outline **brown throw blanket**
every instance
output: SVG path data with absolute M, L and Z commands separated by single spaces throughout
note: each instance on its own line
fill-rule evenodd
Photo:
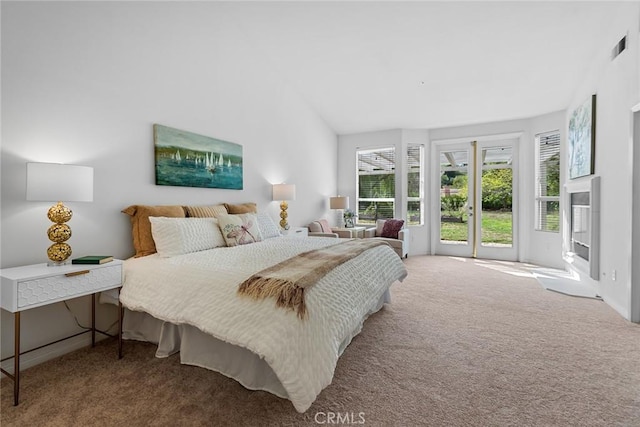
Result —
M 331 270 L 341 264 L 357 256 L 366 250 L 381 245 L 388 245 L 385 241 L 374 239 L 358 239 L 347 241 L 339 244 L 302 253 L 256 273 L 239 285 L 238 294 L 258 298 L 276 297 L 276 306 L 295 310 L 301 319 L 305 318 L 307 314 L 304 296 L 305 289 L 311 286 L 321 279 Z

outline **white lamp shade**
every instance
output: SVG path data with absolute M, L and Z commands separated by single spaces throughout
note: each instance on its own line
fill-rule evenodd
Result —
M 296 192 L 295 185 L 291 184 L 273 184 L 273 200 L 278 201 L 295 200 L 296 196 Z
M 330 197 L 330 209 L 348 209 L 349 207 L 349 197 L 345 196 L 338 196 L 336 197 Z
M 70 201 L 89 202 L 93 201 L 93 167 L 47 163 L 27 163 L 27 180 L 26 199 L 33 201 L 49 201 L 53 202 L 62 201 L 66 202 Z

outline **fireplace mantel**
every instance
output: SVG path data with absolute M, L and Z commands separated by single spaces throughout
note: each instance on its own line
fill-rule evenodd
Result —
M 565 190 L 563 248 L 563 257 L 570 267 L 589 276 L 594 280 L 599 280 L 600 215 L 600 176 L 589 176 L 568 181 L 564 186 Z

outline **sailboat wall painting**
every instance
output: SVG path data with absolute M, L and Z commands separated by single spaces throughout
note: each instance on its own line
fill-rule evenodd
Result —
M 153 128 L 155 149 L 156 185 L 180 186 L 231 189 L 243 190 L 243 149 L 241 145 L 164 126 L 154 123 Z

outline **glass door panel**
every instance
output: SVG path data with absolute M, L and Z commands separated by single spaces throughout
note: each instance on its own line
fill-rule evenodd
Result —
M 481 199 L 481 212 L 480 237 L 481 247 L 513 247 L 513 171 L 512 166 L 513 150 L 512 146 L 486 148 L 482 150 Z
M 468 244 L 469 236 L 468 221 L 468 217 L 466 212 L 468 191 L 467 187 L 468 179 L 469 151 L 445 151 L 440 153 L 440 168 L 441 184 L 440 193 L 441 211 L 440 240 L 442 243 L 457 244 Z
M 439 193 L 439 233 L 437 244 L 440 248 L 440 252 L 458 256 L 470 256 L 472 249 L 472 227 L 473 215 L 469 215 L 473 208 L 469 201 L 469 181 L 472 153 L 468 145 L 459 147 L 447 146 L 438 152 L 440 184 Z

